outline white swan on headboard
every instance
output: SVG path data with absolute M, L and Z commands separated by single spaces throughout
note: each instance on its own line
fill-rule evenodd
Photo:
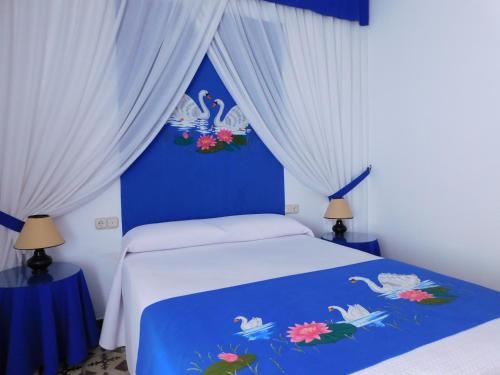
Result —
M 236 105 L 231 108 L 224 118 L 224 120 L 220 119 L 224 110 L 225 106 L 224 102 L 220 99 L 215 99 L 212 105 L 214 108 L 219 104 L 219 110 L 214 120 L 215 130 L 225 129 L 230 130 L 233 134 L 238 135 L 242 135 L 246 134 L 246 129 L 249 125 L 248 121 L 243 113 L 240 108 Z
M 169 121 L 173 120 L 178 122 L 185 126 L 189 126 L 193 127 L 195 126 L 194 122 L 197 120 L 208 120 L 210 117 L 210 111 L 204 101 L 205 97 L 210 100 L 211 98 L 207 90 L 199 90 L 198 97 L 199 107 L 195 102 L 190 96 L 184 94 L 181 99 L 171 116 L 170 115 Z

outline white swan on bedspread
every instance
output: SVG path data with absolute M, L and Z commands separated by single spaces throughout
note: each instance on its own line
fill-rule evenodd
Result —
M 242 331 L 246 331 L 249 330 L 254 329 L 263 325 L 263 322 L 261 318 L 256 317 L 252 317 L 249 321 L 246 317 L 242 316 L 238 316 L 234 318 L 234 323 L 236 323 L 241 322 L 241 323 L 240 327 Z
M 349 278 L 350 282 L 354 283 L 358 281 L 364 281 L 372 291 L 378 293 L 388 293 L 399 290 L 409 290 L 414 289 L 420 285 L 421 281 L 419 277 L 414 274 L 406 275 L 400 274 L 382 273 L 378 275 L 378 280 L 381 284 L 381 287 L 371 280 L 365 277 L 355 276 Z
M 340 312 L 344 320 L 348 322 L 356 320 L 367 316 L 370 315 L 370 312 L 360 304 L 355 304 L 353 305 L 348 305 L 348 309 L 347 311 L 341 307 L 339 306 L 333 305 L 328 307 L 328 312 L 332 312 L 336 310 Z
M 375 311 L 370 313 L 366 308 L 359 304 L 352 305 L 348 305 L 348 311 L 339 306 L 333 305 L 328 307 L 328 312 L 339 311 L 344 319 L 344 321 L 336 323 L 347 323 L 359 328 L 359 327 L 370 326 L 380 327 L 384 327 L 383 320 L 387 318 L 390 315 L 384 311 Z

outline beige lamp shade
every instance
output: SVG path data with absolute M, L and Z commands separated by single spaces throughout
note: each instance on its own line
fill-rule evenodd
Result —
M 28 217 L 14 246 L 17 250 L 33 250 L 47 248 L 62 245 L 64 241 L 51 217 L 47 215 L 33 215 Z
M 342 198 L 338 199 L 333 199 L 331 200 L 327 209 L 324 215 L 324 218 L 331 219 L 352 219 L 353 215 L 351 210 L 347 202 Z

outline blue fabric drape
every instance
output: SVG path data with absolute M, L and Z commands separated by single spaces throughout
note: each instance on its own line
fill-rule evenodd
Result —
M 24 222 L 4 212 L 0 211 L 0 225 L 5 226 L 5 227 L 14 231 L 20 232 L 21 231 L 24 224 Z
M 77 364 L 85 359 L 90 349 L 98 345 L 98 332 L 94 312 L 83 273 L 77 266 L 64 263 L 53 263 L 49 269 L 49 273 L 35 276 L 31 276 L 31 270 L 25 267 L 17 267 L 0 273 L 0 374 L 13 375 L 32 375 L 36 369 L 43 365 L 45 375 L 56 375 L 61 361 L 71 364 Z
M 329 199 L 338 199 L 342 198 L 351 191 L 369 175 L 371 171 L 372 166 L 369 166 L 364 172 L 354 179 L 349 183 L 333 194 L 329 196 Z
M 317 13 L 342 19 L 354 21 L 358 21 L 361 26 L 365 26 L 369 24 L 369 0 L 265 0 L 267 1 L 290 6 L 300 8 L 311 10 Z

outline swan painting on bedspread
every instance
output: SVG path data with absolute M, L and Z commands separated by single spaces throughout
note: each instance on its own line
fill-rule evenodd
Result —
M 161 374 L 246 375 L 302 374 L 306 375 L 347 374 L 355 373 L 495 320 L 500 317 L 500 293 L 495 291 L 406 264 L 386 259 L 376 259 L 334 268 L 285 276 L 165 299 L 147 306 L 142 314 L 137 371 L 138 375 Z M 265 331 L 272 325 L 265 337 L 253 335 Z M 430 354 L 438 357 L 442 351 L 438 349 Z M 454 291 L 454 296 L 447 295 L 447 288 Z M 445 298 L 452 299 L 452 303 L 444 303 Z
M 404 299 L 422 304 L 433 305 L 448 303 L 454 300 L 456 297 L 448 294 L 448 288 L 443 287 L 438 285 L 431 280 L 426 280 L 422 281 L 416 274 L 404 274 L 380 273 L 377 278 L 380 285 L 368 278 L 360 276 L 353 276 L 348 279 L 353 284 L 360 281 L 365 283 L 372 291 L 381 295 L 389 299 Z
M 250 341 L 270 339 L 273 332 L 272 330 L 276 323 L 271 322 L 264 324 L 262 318 L 256 317 L 252 317 L 250 320 L 243 316 L 236 316 L 233 322 L 240 325 L 241 332 L 234 333 L 236 335 L 241 336 L 246 338 Z
M 348 309 L 347 311 L 343 308 L 339 306 L 334 305 L 327 307 L 329 312 L 339 311 L 344 320 L 337 323 L 348 323 L 353 325 L 358 328 L 366 326 L 384 327 L 385 325 L 381 322 L 390 315 L 384 311 L 375 311 L 371 313 L 366 308 L 359 304 L 355 304 L 353 305 L 348 305 Z

